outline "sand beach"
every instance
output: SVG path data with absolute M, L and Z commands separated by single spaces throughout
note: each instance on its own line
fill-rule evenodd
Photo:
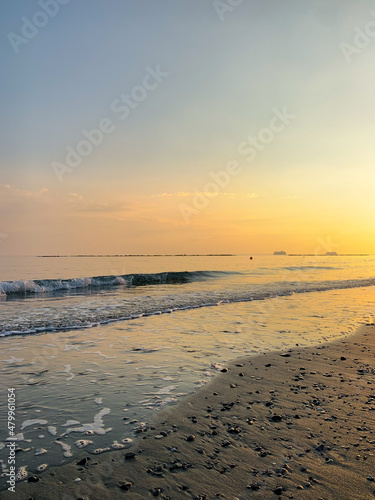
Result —
M 375 404 L 374 384 L 375 362 L 375 325 L 363 325 L 356 333 L 340 340 L 306 348 L 298 347 L 234 360 L 208 384 L 175 406 L 159 412 L 155 420 L 139 428 L 131 448 L 95 456 L 82 452 L 82 457 L 73 463 L 47 470 L 16 484 L 16 498 L 22 500 L 74 500 L 83 499 L 97 500 L 125 498 L 140 499 L 157 497 L 163 499 L 270 499 L 274 498 L 344 500 L 373 498 L 375 493 L 375 460 L 374 456 Z M 1 497 L 7 500 L 15 497 L 12 492 L 2 492 Z

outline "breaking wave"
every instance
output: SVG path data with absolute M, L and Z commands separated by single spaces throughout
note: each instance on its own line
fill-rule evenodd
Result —
M 11 335 L 28 334 L 89 328 L 107 324 L 118 321 L 133 320 L 138 318 L 206 307 L 218 306 L 231 303 L 264 300 L 296 294 L 368 287 L 375 286 L 375 278 L 364 279 L 338 280 L 311 282 L 298 281 L 292 282 L 278 282 L 262 284 L 250 284 L 238 285 L 234 288 L 218 288 L 214 290 L 203 289 L 194 292 L 174 288 L 169 291 L 164 290 L 159 294 L 104 295 L 98 299 L 86 301 L 77 297 L 70 298 L 69 308 L 63 302 L 61 308 L 58 304 L 48 303 L 40 312 L 39 317 L 26 311 L 24 315 L 16 311 L 15 314 L 7 317 L 3 314 L 0 318 L 0 337 Z M 215 275 L 219 273 L 163 273 L 159 275 L 131 275 L 141 277 L 139 284 L 150 284 L 144 276 L 152 276 L 152 283 L 181 283 L 181 279 L 185 280 L 209 278 L 211 274 Z M 107 280 L 100 278 L 102 284 Z
M 163 284 L 174 284 L 185 283 L 223 277 L 225 275 L 233 273 L 222 271 L 201 271 L 189 272 L 166 272 L 151 274 L 140 274 L 118 275 L 64 279 L 28 280 L 6 281 L 0 281 L 0 295 L 5 296 L 18 295 L 39 294 L 93 288 L 97 289 L 123 286 L 127 287 L 140 286 Z

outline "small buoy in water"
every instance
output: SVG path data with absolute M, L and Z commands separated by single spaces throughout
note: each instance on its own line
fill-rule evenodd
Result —
M 251 260 L 254 258 L 251 256 L 250 259 Z

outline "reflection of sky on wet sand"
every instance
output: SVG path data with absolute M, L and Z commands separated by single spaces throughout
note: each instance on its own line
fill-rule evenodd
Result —
M 334 338 L 353 331 L 357 323 L 372 317 L 375 303 L 371 288 L 332 291 L 228 305 L 212 308 L 178 312 L 170 315 L 145 318 L 92 329 L 2 339 L 2 352 L 0 360 L 3 387 L 15 386 L 17 396 L 17 431 L 20 435 L 19 447 L 26 451 L 17 453 L 18 466 L 27 465 L 33 470 L 45 463 L 49 465 L 64 463 L 77 456 L 82 448 L 89 453 L 130 445 L 124 439 L 133 437 L 135 428 L 152 417 L 157 409 L 172 403 L 210 380 L 223 363 L 240 355 L 287 347 L 296 344 L 305 345 Z M 4 448 L 0 453 L 0 459 L 5 459 Z M 0 441 L 4 442 L 6 437 L 3 430 Z M 42 449 L 48 452 L 35 454 Z

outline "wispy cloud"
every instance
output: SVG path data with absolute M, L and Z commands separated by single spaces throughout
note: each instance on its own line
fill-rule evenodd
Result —
M 171 193 L 166 192 L 162 193 L 153 195 L 153 197 L 159 197 L 168 198 L 166 197 L 175 198 L 193 197 L 195 196 L 218 197 L 245 198 L 256 198 L 260 196 L 260 195 L 256 193 L 252 193 L 240 194 L 232 192 L 177 192 Z
M 125 201 L 104 202 L 87 199 L 83 196 L 77 193 L 69 193 L 69 197 L 64 201 L 67 203 L 69 211 L 78 214 L 119 214 L 130 211 L 134 209 L 133 204 Z
M 15 187 L 8 184 L 0 184 L 0 195 L 2 200 L 5 196 L 7 199 L 26 198 L 42 198 L 44 194 L 48 193 L 48 189 L 44 187 L 37 191 L 26 190 Z
M 70 194 L 69 192 L 69 197 L 68 201 L 71 202 L 73 202 L 77 200 L 83 200 L 83 196 L 77 193 L 71 192 Z
M 153 197 L 172 197 L 176 198 L 185 197 L 192 197 L 196 195 L 213 196 L 217 196 L 221 193 L 217 192 L 180 192 L 170 193 L 164 192 L 164 193 L 153 195 Z
M 101 203 L 89 202 L 89 203 L 77 209 L 76 211 L 84 213 L 84 212 L 93 213 L 105 213 L 109 214 L 113 213 L 117 213 L 131 210 L 131 205 L 124 203 Z

